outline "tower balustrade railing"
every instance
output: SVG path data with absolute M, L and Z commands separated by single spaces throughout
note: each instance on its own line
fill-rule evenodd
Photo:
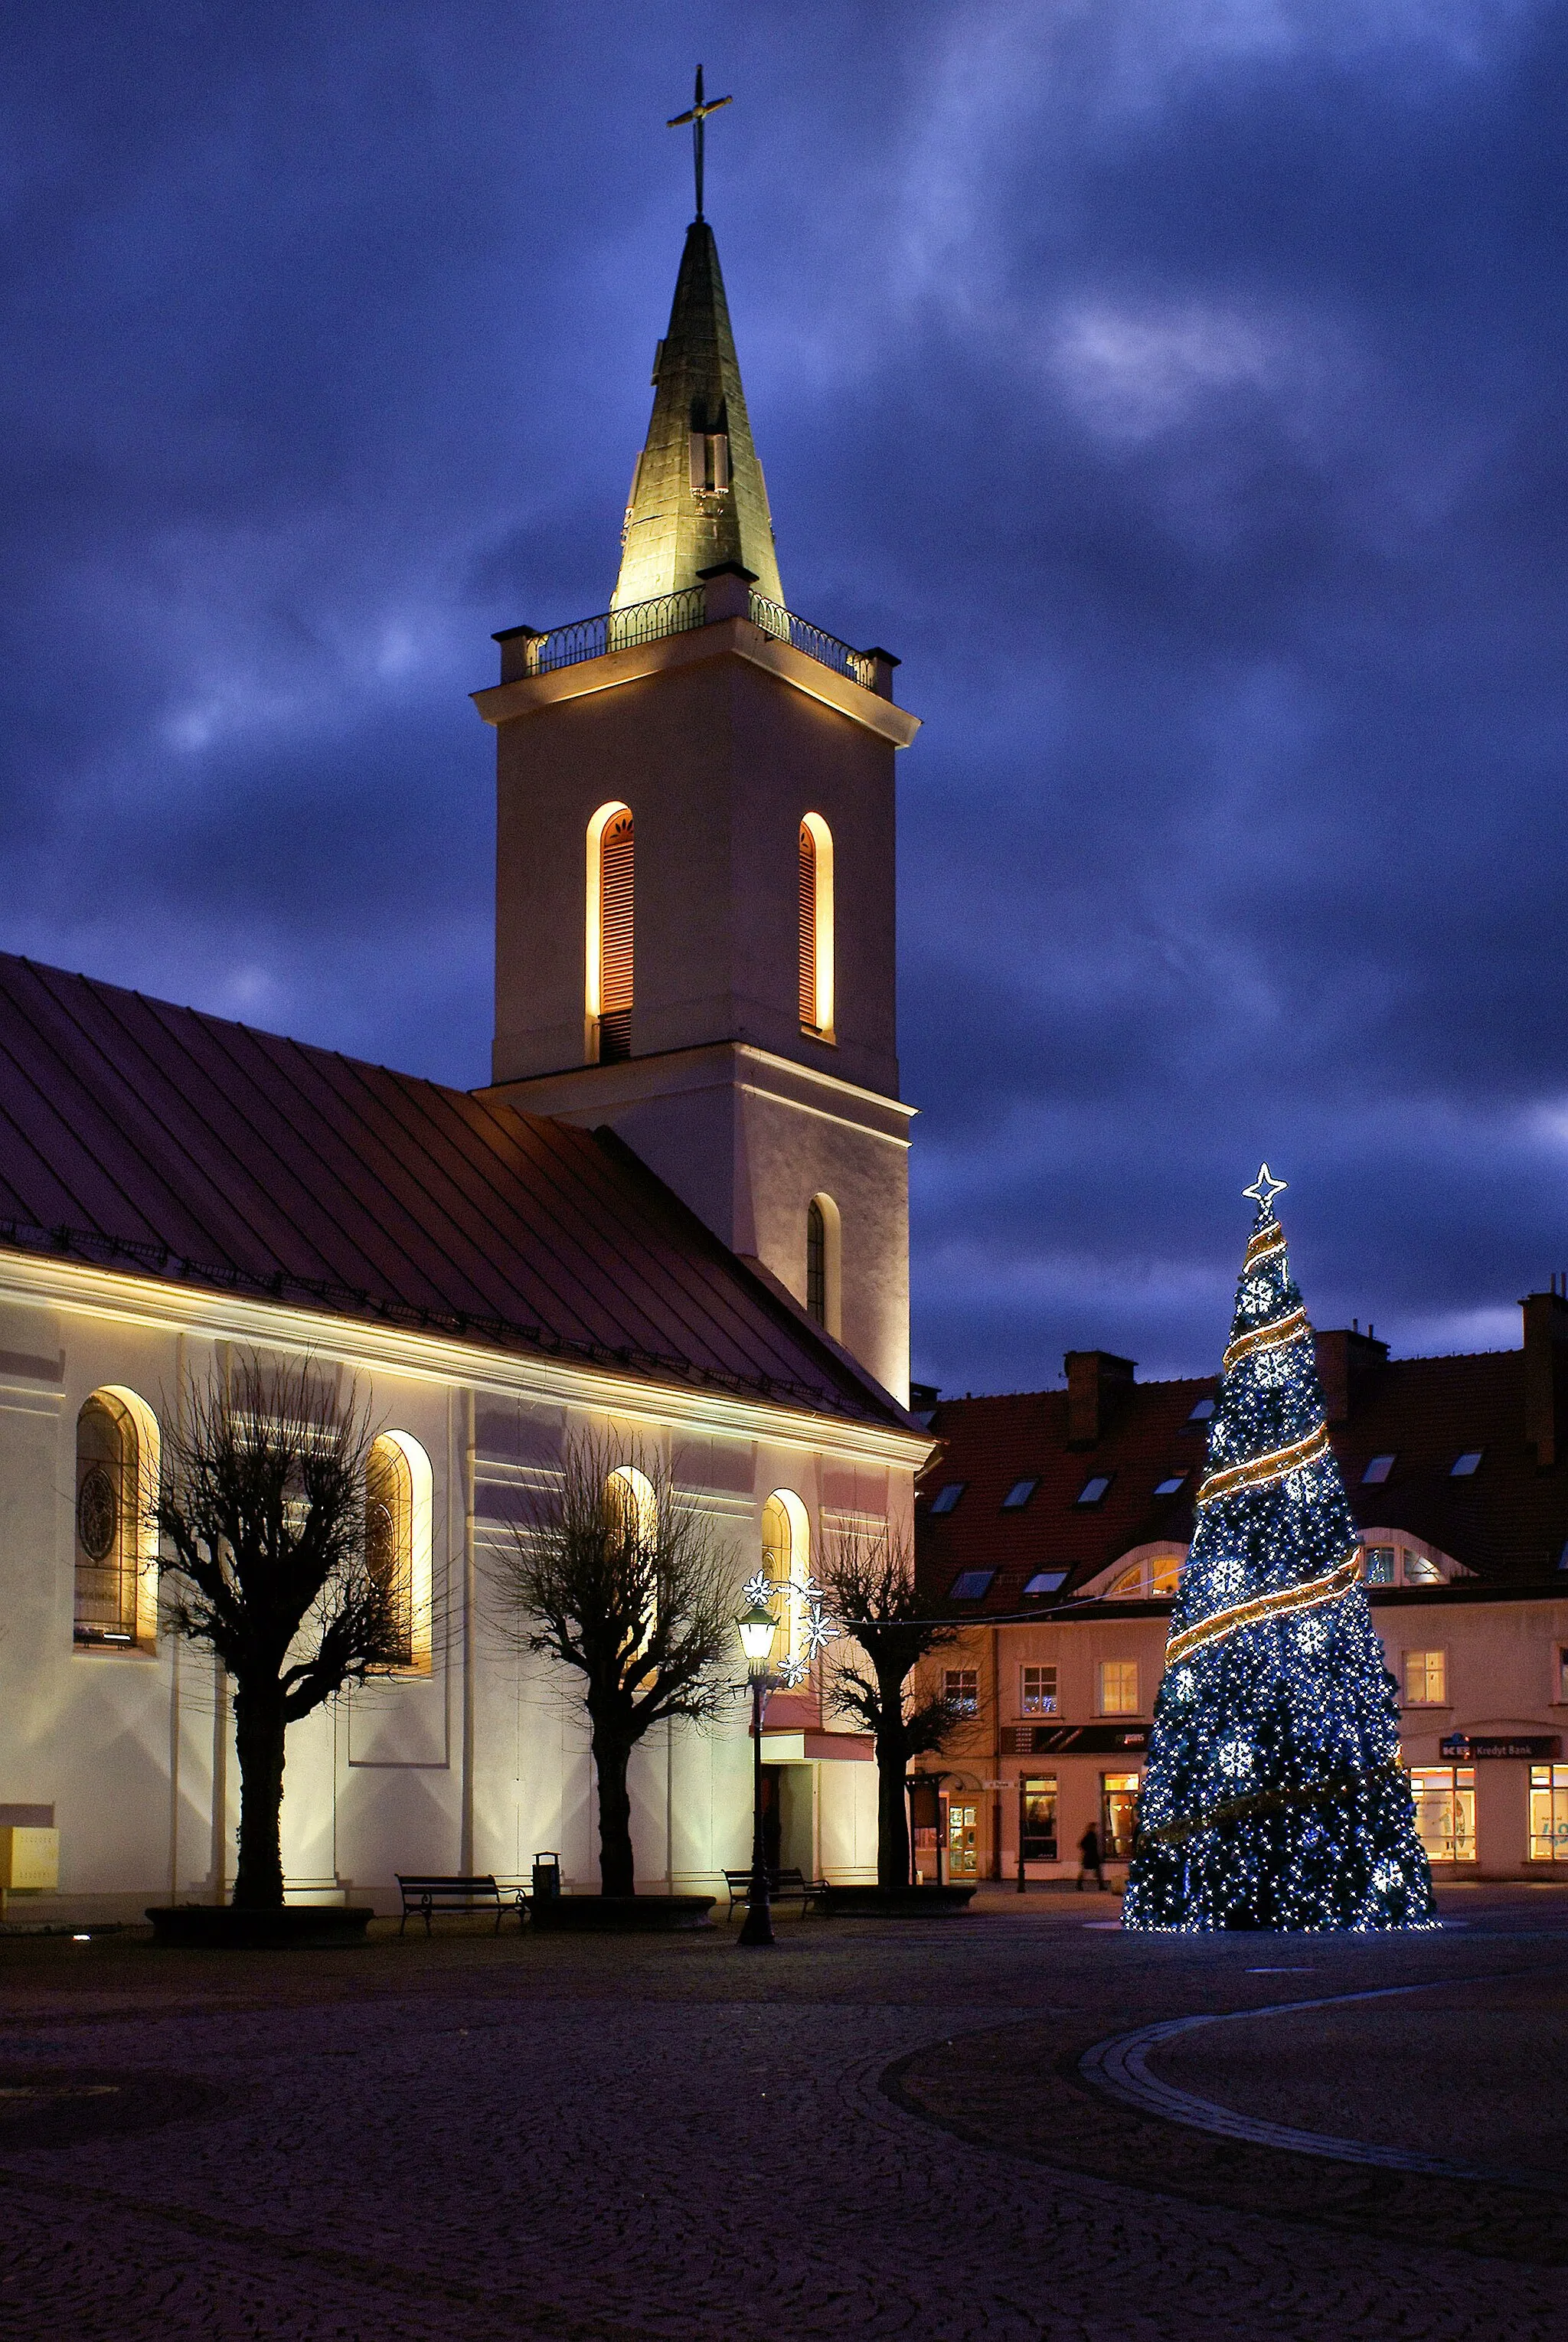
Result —
M 517 669 L 524 676 L 538 676 L 702 627 L 709 623 L 706 588 L 702 585 L 573 622 L 544 632 L 516 628 L 508 639 L 522 637 Z M 749 597 L 748 616 L 764 633 L 870 690 L 876 688 L 875 659 L 796 616 L 782 606 L 753 592 Z

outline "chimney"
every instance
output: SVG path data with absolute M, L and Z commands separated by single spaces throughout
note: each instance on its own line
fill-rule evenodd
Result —
M 1521 1302 L 1523 1325 L 1525 1436 L 1535 1447 L 1538 1467 L 1550 1468 L 1557 1462 L 1560 1447 L 1568 1436 L 1568 1413 L 1563 1388 L 1564 1346 L 1568 1344 L 1568 1296 L 1554 1291 L 1529 1296 Z
M 1135 1377 L 1135 1362 L 1108 1353 L 1094 1350 L 1065 1353 L 1064 1363 L 1068 1386 L 1068 1446 L 1075 1450 L 1094 1446 L 1103 1436 L 1120 1400 L 1131 1390 Z
M 1386 1363 L 1389 1345 L 1358 1330 L 1335 1329 L 1315 1333 L 1316 1366 L 1325 1405 L 1326 1418 L 1331 1425 L 1348 1419 L 1359 1387 L 1365 1376 Z

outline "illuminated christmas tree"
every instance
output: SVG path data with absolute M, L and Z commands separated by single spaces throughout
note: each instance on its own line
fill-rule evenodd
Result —
M 1264 1166 L 1249 1195 L 1258 1201 L 1215 1404 L 1191 1550 L 1174 1603 L 1123 1917 L 1125 1928 L 1203 1931 L 1242 1927 L 1287 1930 L 1428 1928 L 1436 1926 L 1431 1879 L 1399 1755 L 1396 1689 L 1371 1618 L 1355 1527 L 1329 1439 L 1312 1333 L 1272 1200 L 1283 1186 Z

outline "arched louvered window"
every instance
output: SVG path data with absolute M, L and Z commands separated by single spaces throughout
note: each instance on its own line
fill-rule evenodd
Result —
M 832 835 L 822 816 L 808 813 L 802 821 L 798 844 L 798 976 L 800 1025 L 804 1033 L 826 1041 L 834 1040 L 834 879 Z
M 631 1056 L 631 1019 L 634 994 L 634 819 L 630 810 L 621 808 L 604 825 L 600 840 L 599 872 L 598 1056 L 600 1062 L 621 1062 Z

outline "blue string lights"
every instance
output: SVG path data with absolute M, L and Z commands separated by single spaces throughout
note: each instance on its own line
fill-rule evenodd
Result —
M 1264 1166 L 1249 1194 L 1257 1203 L 1213 1414 L 1193 1545 L 1177 1588 L 1122 1920 L 1132 1930 L 1195 1931 L 1253 1927 L 1292 1931 L 1417 1929 L 1437 1927 L 1430 1874 L 1399 1753 L 1397 1694 L 1372 1622 L 1353 1516 L 1328 1437 L 1312 1334 L 1273 1204 L 1283 1186 Z

